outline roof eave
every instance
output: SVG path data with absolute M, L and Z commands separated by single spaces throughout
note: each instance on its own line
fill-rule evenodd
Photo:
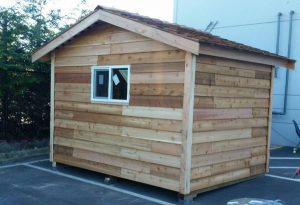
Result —
M 279 57 L 272 56 L 260 54 L 259 53 L 249 52 L 235 49 L 225 48 L 218 46 L 214 46 L 203 44 L 201 42 L 199 50 L 199 54 L 219 57 L 237 60 L 250 62 L 260 64 L 275 66 L 288 68 L 291 69 L 295 69 L 295 62 L 297 61 L 290 59 L 286 59 Z

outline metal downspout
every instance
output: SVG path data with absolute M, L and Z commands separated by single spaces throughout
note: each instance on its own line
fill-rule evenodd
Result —
M 277 24 L 277 30 L 276 45 L 276 52 L 277 56 L 279 53 L 280 43 L 280 39 L 281 23 L 281 19 L 282 13 L 280 12 L 278 13 Z M 278 69 L 279 69 L 277 65 L 275 68 L 275 77 L 279 76 L 278 75 Z
M 289 84 L 289 69 L 286 69 L 285 91 L 284 98 L 283 111 L 281 112 L 272 112 L 272 114 L 277 115 L 284 115 L 286 114 L 287 104 L 287 100 Z M 288 48 L 288 56 L 286 57 L 290 58 L 291 52 L 291 46 L 292 36 L 293 20 L 293 16 L 295 12 L 293 10 L 291 11 L 290 12 L 290 16 L 289 27 L 289 31 Z

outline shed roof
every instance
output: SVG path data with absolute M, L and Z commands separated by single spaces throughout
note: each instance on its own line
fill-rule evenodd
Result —
M 67 30 L 57 36 L 34 52 L 32 57 L 34 61 L 46 55 L 59 46 L 72 38 L 93 24 L 99 21 L 103 21 L 140 34 L 186 51 L 196 54 L 203 54 L 228 58 L 235 58 L 238 60 L 243 60 L 258 63 L 281 66 L 289 68 L 294 68 L 295 64 L 295 60 L 266 51 L 225 39 L 215 35 L 199 30 L 181 25 L 171 23 L 125 11 L 100 6 L 96 6 L 95 10 L 80 20 Z M 247 57 L 246 55 L 252 55 Z

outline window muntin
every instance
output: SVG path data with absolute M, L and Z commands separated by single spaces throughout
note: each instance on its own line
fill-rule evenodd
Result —
M 130 65 L 121 65 L 119 66 L 93 66 L 91 75 L 91 101 L 108 102 L 129 102 L 130 72 Z

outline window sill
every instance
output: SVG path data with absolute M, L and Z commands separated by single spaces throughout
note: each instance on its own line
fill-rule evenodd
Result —
M 94 104 L 101 104 L 116 105 L 129 105 L 129 101 L 107 101 L 95 100 L 91 100 L 91 103 Z

